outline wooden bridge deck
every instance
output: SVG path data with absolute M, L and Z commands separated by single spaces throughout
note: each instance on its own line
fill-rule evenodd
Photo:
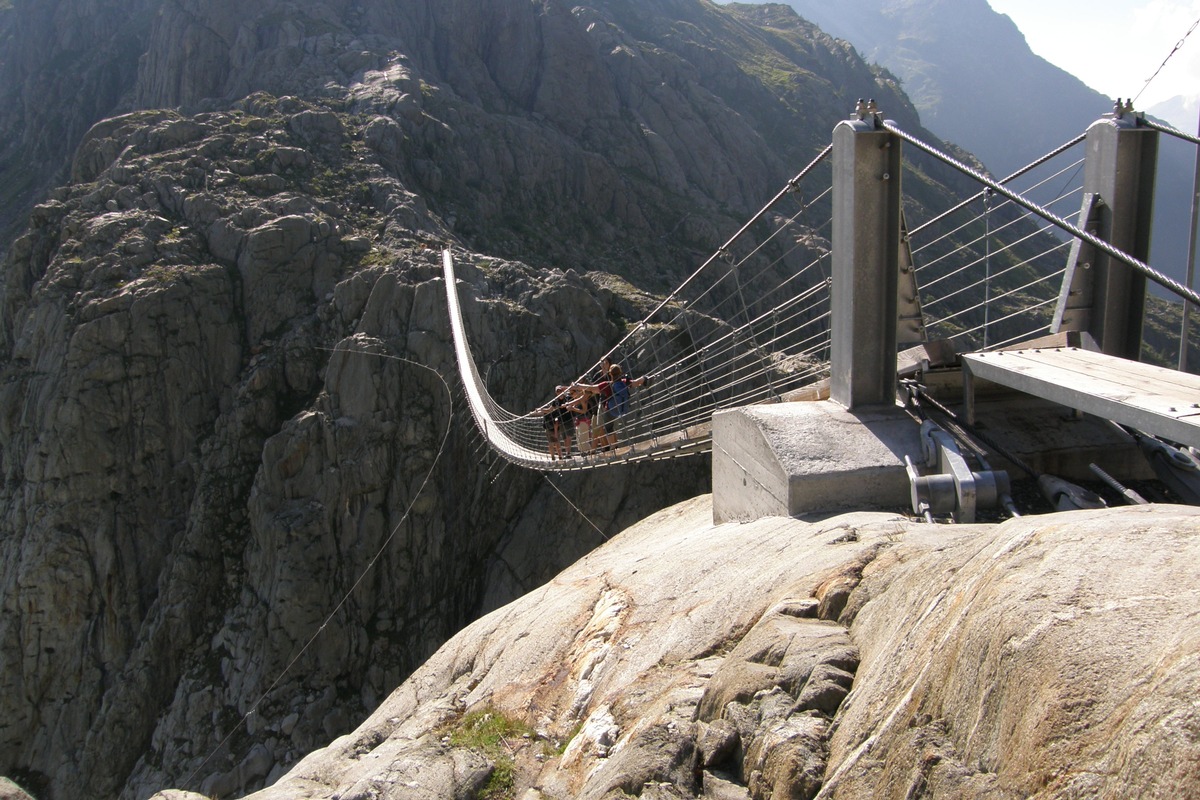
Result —
M 1055 347 L 965 354 L 961 356 L 968 417 L 973 416 L 973 394 L 972 377 L 980 378 L 1185 445 L 1200 447 L 1200 376 L 1132 361 L 1077 347 Z

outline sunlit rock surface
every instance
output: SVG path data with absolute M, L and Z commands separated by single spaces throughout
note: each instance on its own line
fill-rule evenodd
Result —
M 707 496 L 665 510 L 627 531 L 538 590 L 480 620 L 450 641 L 387 700 L 358 731 L 315 753 L 257 798 L 471 797 L 498 767 L 512 770 L 511 797 L 951 797 L 1103 796 L 1180 797 L 1196 793 L 1200 753 L 1200 711 L 1193 700 L 1200 684 L 1197 561 L 1200 551 L 1200 509 L 1154 506 L 1022 518 L 995 525 L 929 526 L 878 513 L 845 514 L 816 524 L 779 518 L 713 527 Z M 488 755 L 452 744 L 464 713 L 482 710 L 522 721 L 531 731 Z

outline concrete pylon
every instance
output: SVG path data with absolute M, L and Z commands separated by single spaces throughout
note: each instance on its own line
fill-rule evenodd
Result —
M 1159 132 L 1138 125 L 1138 116 L 1129 109 L 1119 108 L 1117 112 L 1092 124 L 1087 131 L 1084 194 L 1098 197 L 1094 220 L 1097 236 L 1143 262 L 1149 261 L 1155 176 Z M 1141 351 L 1143 320 L 1147 278 L 1126 264 L 1101 252 L 1093 251 L 1094 258 L 1088 331 L 1106 354 L 1137 360 Z
M 849 409 L 867 405 L 895 403 L 896 382 L 897 310 L 901 217 L 901 140 L 882 128 L 882 120 L 873 102 L 860 104 L 855 118 L 838 124 L 833 131 L 833 174 L 831 352 L 830 399 Z

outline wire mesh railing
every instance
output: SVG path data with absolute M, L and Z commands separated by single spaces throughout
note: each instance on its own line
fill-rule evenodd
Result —
M 1061 158 L 1086 138 L 1082 134 L 1021 171 L 997 182 L 886 122 L 883 126 L 913 145 L 976 180 L 981 186 L 980 193 L 912 230 L 909 237 L 930 338 L 950 339 L 959 351 L 997 349 L 1052 332 L 1059 299 L 1066 291 L 1065 282 L 1072 247 L 1084 243 L 1132 268 L 1187 303 L 1199 300 L 1194 290 L 1096 236 L 1086 228 L 1086 201 L 1082 186 L 1083 156 Z M 1163 316 L 1173 316 L 1177 310 L 1151 297 L 1152 312 L 1147 314 L 1147 332 L 1152 331 Z M 1188 322 L 1185 304 L 1179 340 L 1181 349 L 1200 335 Z M 1156 360 L 1165 361 L 1159 353 L 1150 353 Z
M 1200 201 L 1200 137 L 1142 117 L 1138 120 L 1141 125 L 1158 131 L 1177 141 L 1165 143 L 1160 150 L 1160 161 L 1169 147 L 1186 148 L 1175 152 L 1189 153 L 1195 166 L 1192 182 L 1192 203 L 1187 231 L 1175 230 L 1170 233 L 1185 236 L 1187 257 L 1185 285 L 1195 289 L 1195 274 L 1200 234 L 1197 205 Z M 1176 327 L 1178 345 L 1172 353 L 1169 345 L 1156 354 L 1162 359 L 1171 361 L 1181 370 L 1200 374 L 1200 315 L 1194 303 L 1185 301 L 1181 311 L 1179 323 Z M 1153 330 L 1157 320 L 1150 319 L 1151 336 L 1158 332 Z M 1156 298 L 1150 298 L 1151 307 L 1157 305 Z
M 673 457 L 711 450 L 711 416 L 715 410 L 792 398 L 829 374 L 833 203 L 827 162 L 830 145 L 642 320 L 628 325 L 624 336 L 589 372 L 560 387 L 540 408 L 515 412 L 505 409 L 489 394 L 472 358 L 456 288 L 453 259 L 445 253 L 446 286 L 465 391 L 475 421 L 489 445 L 511 462 L 542 470 L 584 469 L 619 462 Z M 1093 196 L 1083 194 L 1081 134 L 1020 171 L 996 182 L 886 121 L 882 127 L 979 183 L 979 193 L 906 230 L 906 242 L 914 269 L 925 338 L 950 340 L 959 352 L 1003 348 L 1053 331 L 1060 297 L 1065 297 L 1071 260 L 1080 241 L 1125 264 L 1182 298 L 1196 303 L 1196 293 L 1091 233 L 1086 221 Z
M 982 185 L 1074 237 L 1090 245 L 1110 257 L 1127 265 L 1134 270 L 1180 298 L 1200 305 L 1200 294 L 1134 256 L 1123 251 L 1064 217 L 1007 187 L 1002 183 L 990 178 L 899 128 L 893 123 L 885 121 L 883 127 L 903 140 L 973 179 Z
M 920 289 L 927 334 L 930 338 L 950 340 L 959 351 L 996 349 L 1049 332 L 1072 240 L 1059 236 L 1057 227 L 986 187 L 975 196 L 909 231 L 909 243 Z M 1065 216 L 1078 208 L 1082 191 L 1082 157 L 1072 157 L 1070 151 L 1083 137 L 1056 151 L 1057 161 L 1040 160 L 1038 170 L 1022 171 L 1004 180 L 1027 197 L 1038 197 L 1042 206 Z
M 490 396 L 474 364 L 457 295 L 453 261 L 448 251 L 444 256 L 444 270 L 458 357 L 468 400 L 477 425 L 489 444 L 510 461 L 539 470 L 585 469 L 610 463 L 674 457 L 710 451 L 711 414 L 718 409 L 783 400 L 827 375 L 829 354 L 831 189 L 820 167 L 831 152 L 826 149 L 644 319 L 630 325 L 625 335 L 592 370 L 560 388 L 543 406 L 519 414 L 505 409 Z

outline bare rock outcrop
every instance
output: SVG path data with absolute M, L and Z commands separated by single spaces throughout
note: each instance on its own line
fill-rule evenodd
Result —
M 23 226 L 30 206 L 66 174 L 71 155 L 86 131 L 96 122 L 115 113 L 130 110 L 127 97 L 137 80 L 138 62 L 148 43 L 152 17 L 162 0 L 98 0 L 89 3 L 70 0 L 13 0 L 0 5 L 0 172 L 5 176 L 0 185 L 0 258 L 14 236 Z
M 784 518 L 713 527 L 706 497 L 659 512 L 592 553 L 540 589 L 478 621 L 453 639 L 398 689 L 360 729 L 308 757 L 278 783 L 253 798 L 472 797 L 479 784 L 461 782 L 465 751 L 484 757 L 508 796 L 530 798 L 700 797 L 767 798 L 1194 796 L 1200 752 L 1200 715 L 1193 700 L 1199 681 L 1195 560 L 1200 554 L 1200 511 L 1189 507 L 1155 506 L 1029 517 L 994 525 L 928 526 L 881 514 L 851 514 L 812 524 Z M 480 712 L 511 721 L 518 733 L 493 743 L 466 742 L 456 733 Z
M 840 714 L 830 750 L 837 769 L 831 780 L 832 796 L 861 797 L 916 793 L 938 797 L 1193 797 L 1200 791 L 1200 711 L 1193 700 L 1200 680 L 1195 653 L 1200 652 L 1200 590 L 1192 567 L 1200 541 L 1200 514 L 1192 507 L 1130 507 L 1117 510 L 1027 518 L 1003 524 L 991 535 L 911 559 L 898 547 L 865 570 L 852 629 L 863 655 L 855 692 Z
M 382 118 L 372 139 L 392 173 L 402 175 L 472 247 L 483 252 L 593 264 L 613 272 L 638 261 L 678 270 L 720 233 L 713 220 L 754 210 L 824 144 L 833 125 L 850 111 L 855 97 L 874 96 L 899 120 L 919 130 L 915 114 L 895 82 L 873 70 L 850 49 L 789 12 L 764 17 L 757 7 L 736 5 L 720 10 L 699 0 L 603 1 L 581 6 L 489 0 L 418 0 L 398 5 L 384 0 L 266 0 L 252 4 L 210 0 L 140 0 L 136 3 L 15 0 L 16 8 L 0 18 L 11 30 L 11 57 L 0 56 L 0 163 L 13 179 L 0 188 L 0 231 L 12 229 L 65 171 L 62 167 L 91 125 L 116 114 L 171 107 L 189 113 L 224 111 L 257 92 L 321 101 L 342 111 Z M 687 249 L 657 245 L 667 230 Z

